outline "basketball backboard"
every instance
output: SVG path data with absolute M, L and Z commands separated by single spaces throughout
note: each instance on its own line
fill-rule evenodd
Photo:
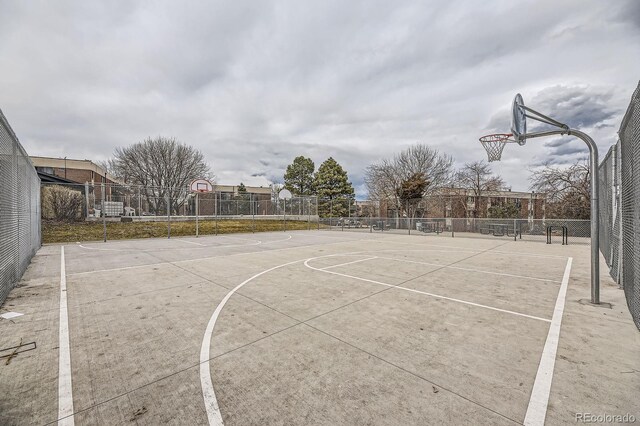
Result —
M 211 192 L 213 191 L 213 186 L 208 180 L 204 179 L 196 179 L 191 182 L 190 187 L 191 192 L 198 192 L 202 193 Z

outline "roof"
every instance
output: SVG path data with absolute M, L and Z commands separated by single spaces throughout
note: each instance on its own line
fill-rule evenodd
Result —
M 65 158 L 30 156 L 32 162 L 35 167 L 47 167 L 62 168 L 93 171 L 102 176 L 106 176 L 107 172 L 104 168 L 89 160 L 84 160 Z
M 77 182 L 67 179 L 50 174 L 42 172 L 43 171 L 37 171 L 37 173 L 42 183 L 52 183 L 73 184 L 77 184 Z

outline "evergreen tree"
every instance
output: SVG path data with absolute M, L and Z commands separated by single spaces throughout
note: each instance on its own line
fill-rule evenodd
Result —
M 418 204 L 421 201 L 425 191 L 429 184 L 428 180 L 426 178 L 424 173 L 420 172 L 412 174 L 408 179 L 402 181 L 400 188 L 397 190 L 397 194 L 403 206 L 406 210 L 407 216 L 413 218 Z
M 313 182 L 314 184 L 314 177 L 313 175 L 315 168 L 314 162 L 309 158 L 303 156 L 299 156 L 294 159 L 292 164 L 288 165 L 284 177 L 284 187 L 296 195 L 302 196 L 311 195 L 314 193 Z
M 355 191 L 350 181 L 349 183 L 347 172 L 331 157 L 322 163 L 315 175 L 314 180 L 314 184 L 319 200 L 319 210 L 321 215 L 325 217 L 344 217 L 349 215 L 349 208 L 353 199 L 355 198 Z
M 237 188 L 237 194 L 234 198 L 236 199 L 235 206 L 236 210 L 236 214 L 240 215 L 249 214 L 251 213 L 250 195 L 247 192 L 246 186 L 241 182 Z

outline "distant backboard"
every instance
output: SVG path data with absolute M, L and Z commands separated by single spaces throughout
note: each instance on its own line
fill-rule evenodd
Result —
M 284 200 L 288 200 L 292 198 L 292 194 L 289 190 L 285 189 L 282 189 L 279 193 L 278 195 L 279 199 Z
M 190 187 L 191 192 L 198 192 L 202 193 L 211 192 L 213 191 L 213 186 L 208 180 L 204 179 L 196 179 L 191 182 Z

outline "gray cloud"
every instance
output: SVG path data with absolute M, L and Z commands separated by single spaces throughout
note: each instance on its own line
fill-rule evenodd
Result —
M 539 1 L 534 4 L 506 3 L 487 7 L 482 2 L 399 2 L 332 2 L 242 1 L 188 3 L 164 2 L 2 2 L 0 21 L 0 105 L 28 151 L 33 154 L 98 159 L 108 158 L 115 148 L 158 135 L 171 136 L 202 149 L 221 183 L 259 185 L 282 179 L 285 168 L 298 155 L 309 156 L 318 166 L 331 155 L 347 169 L 360 197 L 364 196 L 363 173 L 367 164 L 421 141 L 453 155 L 459 164 L 486 156 L 477 139 L 483 133 L 508 131 L 510 102 L 516 92 L 522 92 L 528 105 L 580 127 L 587 127 L 603 151 L 615 138 L 615 131 L 637 82 L 640 64 L 637 2 Z M 570 161 L 583 154 L 531 140 L 524 147 L 508 146 L 502 163 L 492 164 L 516 190 L 527 186 L 526 167 L 554 155 Z
M 600 89 L 587 86 L 568 86 L 558 85 L 542 89 L 532 100 L 532 104 L 535 105 L 535 109 L 559 121 L 567 124 L 573 128 L 589 128 L 606 126 L 605 121 L 620 115 L 621 110 L 610 104 L 614 93 L 609 89 Z

